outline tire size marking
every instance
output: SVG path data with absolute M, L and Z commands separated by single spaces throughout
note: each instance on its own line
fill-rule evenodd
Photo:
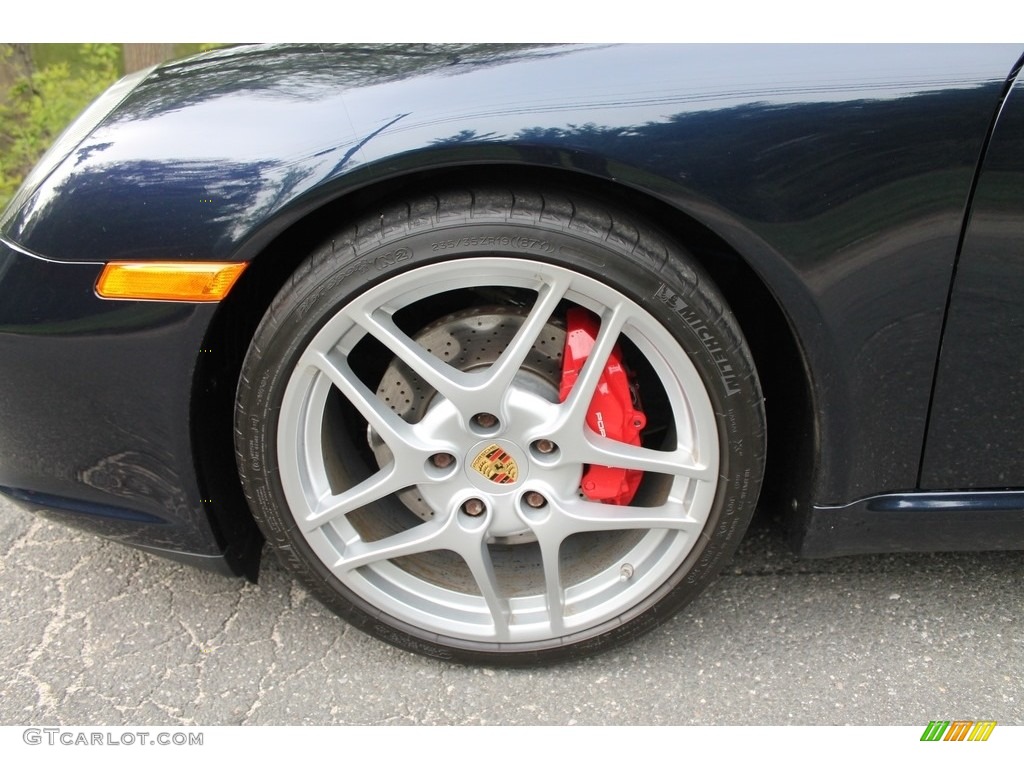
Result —
M 488 236 L 472 237 L 468 236 L 457 239 L 438 241 L 431 244 L 432 251 L 437 252 L 458 248 L 488 246 L 501 246 L 529 250 L 539 250 L 549 253 L 553 253 L 555 249 L 548 241 L 524 236 Z
M 726 352 L 716 338 L 701 315 L 686 303 L 683 299 L 664 284 L 661 284 L 654 296 L 663 303 L 689 326 L 708 352 L 718 369 L 727 398 L 740 392 L 737 374 L 729 361 Z

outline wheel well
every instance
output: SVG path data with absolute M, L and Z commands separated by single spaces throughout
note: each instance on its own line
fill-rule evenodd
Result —
M 309 253 L 344 222 L 366 213 L 378 202 L 442 186 L 486 184 L 489 178 L 499 178 L 502 184 L 571 188 L 644 217 L 684 244 L 711 276 L 735 314 L 751 348 L 764 391 L 768 428 L 767 464 L 758 515 L 776 520 L 783 509 L 791 535 L 799 536 L 801 523 L 793 510 L 807 508 L 813 463 L 814 429 L 808 375 L 796 338 L 783 312 L 762 281 L 733 248 L 700 223 L 655 198 L 607 181 L 560 171 L 489 166 L 419 173 L 375 184 L 332 201 L 293 224 L 256 255 L 211 322 L 203 348 L 211 351 L 201 356 L 194 376 L 192 404 L 192 439 L 200 488 L 215 532 L 236 572 L 255 580 L 263 539 L 251 516 L 238 479 L 234 455 L 234 397 L 242 362 L 259 322 L 288 278 Z

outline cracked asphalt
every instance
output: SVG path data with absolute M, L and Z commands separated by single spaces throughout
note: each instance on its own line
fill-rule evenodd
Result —
M 806 724 L 925 725 L 931 719 L 993 719 L 1002 724 L 1024 724 L 1024 589 L 1021 582 L 1024 553 L 889 555 L 800 562 L 787 552 L 781 535 L 762 513 L 730 566 L 705 594 L 661 629 L 625 648 L 592 659 L 544 669 L 512 670 L 464 667 L 410 655 L 362 635 L 324 609 L 267 555 L 259 585 L 223 578 L 150 556 L 35 517 L 0 499 L 0 656 L 0 725 L 439 724 L 675 724 Z

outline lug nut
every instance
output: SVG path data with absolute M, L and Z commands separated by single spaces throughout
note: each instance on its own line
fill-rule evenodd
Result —
M 529 507 L 536 508 L 544 507 L 547 503 L 545 498 L 541 493 L 534 491 L 529 491 L 524 496 L 524 501 Z
M 489 413 L 478 413 L 473 418 L 474 423 L 478 426 L 485 429 L 490 429 L 496 426 L 498 423 L 497 417 Z
M 454 462 L 455 458 L 450 454 L 441 452 L 433 455 L 430 458 L 431 463 L 436 467 L 442 469 L 448 467 Z
M 542 454 L 549 454 L 555 451 L 556 447 L 555 443 L 548 439 L 541 439 L 534 442 L 534 447 L 536 451 Z
M 472 517 L 476 517 L 482 514 L 485 510 L 485 505 L 483 501 L 477 498 L 471 498 L 462 504 L 462 512 Z

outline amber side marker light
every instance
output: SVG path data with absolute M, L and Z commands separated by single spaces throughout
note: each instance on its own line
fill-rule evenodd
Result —
M 105 266 L 97 282 L 96 291 L 102 298 L 202 302 L 215 302 L 224 298 L 246 267 L 247 263 L 222 262 L 206 263 L 184 262 L 148 262 L 144 263 L 112 262 Z

